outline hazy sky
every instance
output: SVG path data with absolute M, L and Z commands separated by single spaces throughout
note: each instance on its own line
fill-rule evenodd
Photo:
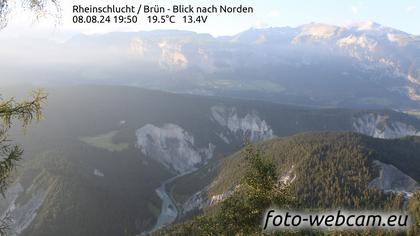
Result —
M 338 0 L 236 0 L 229 1 L 213 0 L 161 0 L 157 1 L 145 0 L 120 0 L 116 1 L 104 0 L 61 0 L 62 10 L 62 18 L 61 23 L 55 26 L 53 19 L 44 19 L 35 24 L 29 12 L 17 10 L 11 15 L 9 26 L 4 30 L 0 32 L 0 36 L 15 36 L 25 34 L 38 35 L 42 37 L 52 37 L 58 39 L 64 39 L 72 34 L 81 33 L 102 33 L 116 31 L 132 31 L 162 29 L 178 29 L 209 33 L 215 36 L 224 35 L 232 35 L 252 27 L 296 26 L 312 22 L 317 22 L 335 24 L 343 24 L 371 20 L 381 24 L 402 30 L 412 34 L 420 35 L 420 0 L 371 0 L 367 1 L 353 0 L 342 1 Z M 153 5 L 160 4 L 167 7 L 173 4 L 190 4 L 199 5 L 224 4 L 235 6 L 241 4 L 254 7 L 255 13 L 251 15 L 211 15 L 208 23 L 192 25 L 179 24 L 173 25 L 166 24 L 162 25 L 154 25 L 143 23 L 132 25 L 77 25 L 72 23 L 72 4 L 95 5 L 103 5 L 108 3 L 129 4 L 138 5 L 140 2 Z

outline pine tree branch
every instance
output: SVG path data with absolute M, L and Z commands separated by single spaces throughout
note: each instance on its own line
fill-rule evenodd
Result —
M 2 120 L 5 127 L 10 127 L 12 119 L 17 119 L 23 122 L 23 125 L 26 126 L 34 119 L 39 120 L 42 118 L 42 112 L 41 107 L 45 104 L 47 96 L 40 88 L 32 93 L 32 98 L 30 101 L 16 102 L 14 98 L 8 100 L 0 103 L 0 119 Z

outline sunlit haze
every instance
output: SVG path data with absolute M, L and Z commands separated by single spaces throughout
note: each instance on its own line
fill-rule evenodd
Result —
M 112 32 L 117 31 L 138 31 L 162 29 L 170 29 L 187 30 L 204 33 L 209 33 L 214 36 L 227 35 L 232 35 L 253 27 L 257 28 L 289 26 L 294 27 L 312 22 L 340 25 L 364 21 L 372 21 L 416 35 L 420 34 L 420 5 L 419 1 L 408 0 L 396 1 L 382 1 L 378 0 L 366 1 L 353 0 L 349 1 L 343 1 L 323 0 L 319 1 L 289 0 L 278 0 L 260 1 L 242 0 L 228 3 L 233 6 L 239 5 L 250 6 L 256 10 L 252 15 L 227 15 L 212 17 L 207 24 L 168 24 L 156 25 L 143 22 L 136 24 L 114 24 L 92 25 L 86 24 L 82 25 L 72 24 L 72 6 L 77 4 L 90 5 L 96 5 L 115 4 L 115 1 L 89 0 L 75 0 L 73 1 L 61 1 L 62 7 L 62 20 L 58 23 L 49 16 L 36 22 L 29 12 L 22 11 L 18 6 L 12 6 L 15 11 L 10 17 L 9 26 L 0 33 L 0 37 L 11 37 L 28 34 L 52 38 L 58 40 L 64 40 L 74 34 L 83 33 L 87 34 Z M 190 0 L 182 2 L 186 5 L 190 4 L 207 6 L 213 4 L 227 4 L 227 2 L 219 0 L 214 1 L 204 0 Z M 173 0 L 158 1 L 160 5 L 167 6 L 180 3 Z M 138 0 L 117 1 L 121 4 L 139 4 Z M 141 3 L 155 5 L 157 1 L 141 1 Z

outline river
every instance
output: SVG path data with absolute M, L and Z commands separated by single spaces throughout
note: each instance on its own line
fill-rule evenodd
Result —
M 166 186 L 174 181 L 179 178 L 195 171 L 196 169 L 181 174 L 173 177 L 165 181 L 155 190 L 162 202 L 161 207 L 161 211 L 156 223 L 154 227 L 147 233 L 151 233 L 161 228 L 174 222 L 178 216 L 179 212 L 179 211 L 174 200 L 169 192 L 167 191 Z
M 167 184 L 169 184 L 176 179 L 184 175 L 177 175 L 165 181 L 164 181 L 160 187 L 156 189 L 156 193 L 157 193 L 162 202 L 161 207 L 161 211 L 156 223 L 152 230 L 151 229 L 150 233 L 155 231 L 169 224 L 173 223 L 176 219 L 178 215 L 178 210 L 174 201 L 166 189 Z

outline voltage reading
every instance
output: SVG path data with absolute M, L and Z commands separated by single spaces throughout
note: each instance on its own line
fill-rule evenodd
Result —
M 208 19 L 208 16 L 195 16 L 197 17 L 189 15 L 187 16 L 183 16 L 184 22 L 185 23 L 191 24 L 192 23 L 206 23 Z

